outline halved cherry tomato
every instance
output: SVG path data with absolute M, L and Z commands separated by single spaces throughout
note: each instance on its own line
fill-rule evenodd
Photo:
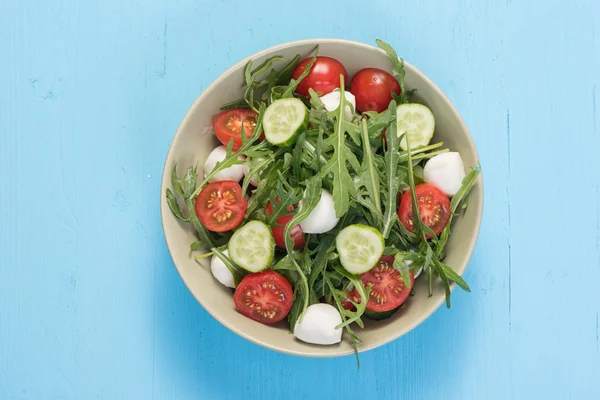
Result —
M 374 68 L 364 68 L 357 72 L 354 76 L 350 84 L 350 91 L 355 97 L 357 110 L 361 112 L 371 111 L 375 111 L 379 113 L 387 109 L 392 98 L 392 93 L 399 95 L 401 91 L 398 81 L 389 73 L 380 69 Z
M 400 272 L 393 268 L 394 256 L 382 256 L 377 265 L 370 270 L 360 275 L 363 285 L 368 286 L 373 285 L 367 305 L 366 309 L 376 312 L 382 312 L 392 310 L 403 304 L 407 299 L 414 284 L 414 275 L 412 271 L 410 272 L 411 280 L 411 287 L 409 288 L 405 285 Z M 357 303 L 361 303 L 361 298 L 356 289 L 351 290 L 353 291 L 347 293 L 348 297 Z
M 254 320 L 268 325 L 276 323 L 285 318 L 291 309 L 293 300 L 293 292 L 291 284 L 280 274 L 271 270 L 267 270 L 262 272 L 246 275 L 241 281 L 235 291 L 234 296 L 234 302 L 237 309 L 244 315 Z
M 243 120 L 245 137 L 249 138 L 253 135 L 256 124 L 256 120 L 258 116 L 254 111 L 245 109 L 233 109 L 224 111 L 217 115 L 214 121 L 214 129 L 217 139 L 226 147 L 231 139 L 234 141 L 232 150 L 236 151 L 242 146 L 241 129 Z
M 281 248 L 285 248 L 284 232 L 285 228 L 288 223 L 293 217 L 293 215 L 286 215 L 278 218 L 276 222 L 276 226 L 272 226 L 272 231 L 276 245 Z M 292 228 L 290 235 L 294 242 L 294 248 L 300 248 L 305 244 L 305 240 L 304 236 L 303 231 L 299 224 Z M 266 206 L 268 214 L 272 215 L 273 210 L 270 202 L 268 202 Z M 295 208 L 291 205 L 287 207 L 290 212 Z M 278 199 L 276 199 L 276 203 L 280 203 Z
M 320 96 L 327 94 L 340 87 L 340 75 L 343 74 L 345 83 L 348 81 L 348 74 L 344 66 L 338 60 L 328 57 L 322 56 L 318 56 L 309 73 L 300 83 L 296 89 L 296 93 L 306 96 L 309 96 L 308 88 L 312 88 Z M 297 79 L 304 71 L 311 60 L 310 57 L 300 62 L 296 67 L 291 78 Z
M 429 184 L 424 183 L 415 186 L 415 190 L 420 212 L 421 220 L 438 236 L 446 226 L 449 220 L 451 211 L 450 208 L 450 201 L 447 196 L 436 187 Z M 401 222 L 411 233 L 414 229 L 414 218 L 412 210 L 412 196 L 409 190 L 402 195 L 398 214 Z M 427 234 L 428 239 L 431 236 Z
M 197 197 L 195 205 L 196 212 L 203 225 L 209 230 L 215 232 L 223 232 L 228 231 L 240 225 L 244 218 L 247 206 L 247 202 L 242 192 L 242 188 L 237 182 L 228 180 L 210 183 L 204 187 Z

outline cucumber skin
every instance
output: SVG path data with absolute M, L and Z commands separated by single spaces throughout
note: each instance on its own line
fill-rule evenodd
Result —
M 369 319 L 378 321 L 380 320 L 384 320 L 391 317 L 394 313 L 398 311 L 398 309 L 402 307 L 400 306 L 398 307 L 388 311 L 381 312 L 377 312 L 366 309 L 364 313 L 364 316 Z

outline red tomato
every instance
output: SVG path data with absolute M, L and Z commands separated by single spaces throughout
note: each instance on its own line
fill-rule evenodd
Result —
M 276 226 L 272 226 L 272 231 L 276 245 L 281 248 L 285 248 L 284 232 L 285 228 L 288 223 L 294 216 L 290 214 L 278 218 L 276 222 Z M 305 244 L 305 240 L 304 236 L 303 231 L 300 225 L 296 225 L 291 229 L 290 236 L 294 242 L 294 248 L 300 248 Z M 266 207 L 269 215 L 272 215 L 272 206 L 269 201 Z M 287 207 L 290 212 L 294 209 L 291 205 Z M 280 201 L 276 200 L 277 204 Z
M 322 56 L 318 56 L 309 73 L 300 83 L 296 89 L 296 93 L 309 97 L 308 89 L 311 88 L 321 96 L 327 94 L 340 87 L 340 75 L 343 74 L 345 83 L 348 81 L 348 75 L 344 66 L 338 60 L 328 57 Z M 297 79 L 304 71 L 312 58 L 307 58 L 299 63 L 293 73 L 292 78 Z
M 412 271 L 410 272 L 411 280 L 411 288 L 406 287 L 399 271 L 393 268 L 394 256 L 383 256 L 375 267 L 360 275 L 363 285 L 366 287 L 373 285 L 367 305 L 367 309 L 375 312 L 383 312 L 392 310 L 403 304 L 407 299 L 414 284 L 414 275 Z M 347 296 L 357 303 L 361 303 L 361 299 L 356 288 L 351 292 L 347 293 Z
M 210 183 L 204 187 L 197 197 L 195 205 L 196 212 L 200 220 L 207 229 L 214 232 L 224 232 L 232 229 L 240 225 L 244 218 L 247 206 L 247 202 L 242 192 L 242 188 L 237 182 L 228 180 Z
M 419 210 L 422 221 L 438 236 L 446 226 L 450 217 L 450 201 L 446 195 L 433 185 L 423 183 L 415 186 L 416 195 L 419 206 Z M 414 229 L 414 219 L 412 211 L 412 199 L 411 192 L 407 191 L 402 195 L 398 214 L 401 222 L 411 233 Z
M 262 272 L 246 275 L 241 281 L 235 291 L 234 296 L 234 302 L 237 309 L 244 315 L 254 320 L 268 325 L 276 323 L 285 318 L 291 309 L 293 300 L 293 292 L 291 284 L 280 274 L 271 270 L 267 270 Z
M 245 137 L 249 138 L 253 135 L 256 124 L 256 120 L 258 116 L 254 111 L 245 109 L 233 109 L 224 111 L 217 115 L 214 121 L 214 129 L 216 137 L 226 147 L 232 138 L 234 142 L 232 150 L 236 151 L 242 146 L 241 129 L 243 120 Z
M 356 73 L 350 84 L 350 90 L 356 99 L 356 107 L 359 112 L 374 111 L 379 113 L 387 109 L 392 98 L 392 93 L 399 95 L 401 90 L 398 81 L 389 73 L 380 69 L 374 68 L 365 68 Z

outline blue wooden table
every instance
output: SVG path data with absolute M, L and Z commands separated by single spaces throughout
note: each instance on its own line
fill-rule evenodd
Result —
M 160 0 L 86 1 L 72 0 L 0 0 L 0 399 L 66 400 L 91 399 L 600 399 L 600 3 L 596 0 L 550 0 L 538 3 L 523 0 L 307 1 L 284 5 L 276 1 Z M 205 87 L 232 64 L 261 49 L 289 40 L 335 36 L 373 44 L 377 37 L 390 42 L 402 56 L 429 75 L 454 102 L 470 128 L 480 154 L 485 180 L 485 212 L 478 244 L 466 274 L 473 293 L 455 292 L 452 309 L 442 308 L 413 332 L 390 344 L 362 355 L 362 367 L 358 371 L 353 357 L 325 360 L 296 358 L 265 350 L 234 335 L 209 316 L 188 292 L 172 264 L 164 240 L 159 215 L 160 178 L 168 146 L 186 110 Z

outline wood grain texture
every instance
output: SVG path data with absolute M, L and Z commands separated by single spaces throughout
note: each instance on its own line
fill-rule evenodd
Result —
M 438 399 L 600 399 L 600 352 L 598 318 L 600 311 L 600 131 L 600 2 L 549 0 L 540 5 L 524 0 L 381 1 L 377 3 L 307 0 L 302 7 L 265 0 L 242 2 L 207 0 L 78 1 L 74 0 L 0 0 L 0 399 L 319 399 L 323 398 Z M 179 278 L 165 246 L 158 211 L 160 177 L 168 146 L 182 117 L 199 93 L 230 65 L 263 48 L 286 41 L 314 37 L 337 37 L 372 43 L 379 37 L 391 43 L 402 56 L 429 75 L 454 102 L 473 134 L 482 161 L 485 189 L 484 219 L 478 244 L 466 275 L 474 293 L 455 292 L 452 310 L 441 309 L 414 331 L 395 342 L 361 356 L 362 367 L 358 372 L 353 358 L 314 360 L 281 355 L 250 344 L 222 327 L 197 304 Z

